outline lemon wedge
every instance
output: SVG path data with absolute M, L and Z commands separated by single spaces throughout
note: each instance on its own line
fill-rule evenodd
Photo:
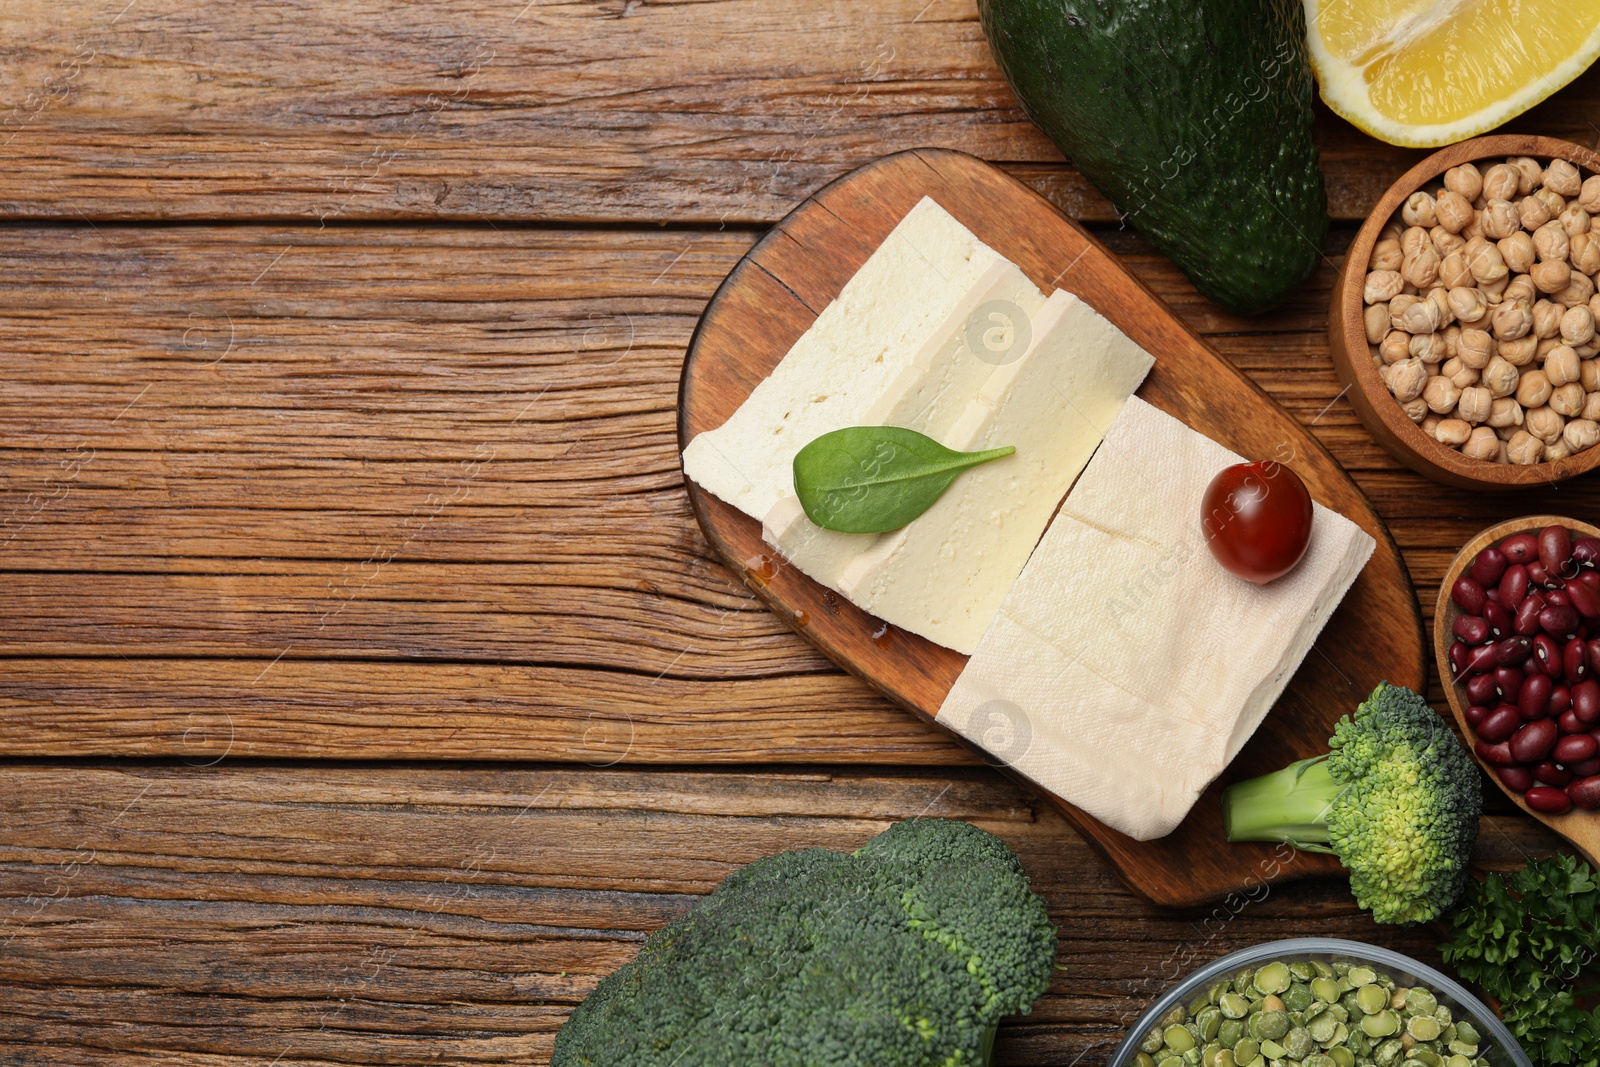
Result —
M 1371 135 L 1400 146 L 1431 147 L 1459 141 L 1492 128 L 1535 105 L 1575 78 L 1600 54 L 1600 0 L 1305 0 L 1310 54 L 1322 97 L 1335 112 Z

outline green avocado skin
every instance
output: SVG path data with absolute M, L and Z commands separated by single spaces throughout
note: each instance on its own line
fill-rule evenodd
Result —
M 1183 270 L 1201 292 L 1232 312 L 1252 315 L 1279 304 L 1316 266 L 1328 228 L 1326 193 L 1312 137 L 1312 79 L 1306 55 L 1303 0 L 978 0 L 981 22 L 995 57 L 1029 116 L 1138 229 Z

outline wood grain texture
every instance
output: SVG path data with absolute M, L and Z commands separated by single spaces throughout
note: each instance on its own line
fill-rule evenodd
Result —
M 1254 736 L 1174 832 L 1154 841 L 1137 841 L 1045 791 L 1130 883 L 1159 903 L 1185 906 L 1216 899 L 1249 883 L 1339 871 L 1332 857 L 1307 853 L 1279 863 L 1270 844 L 1227 845 L 1221 813 L 1222 787 L 1323 752 L 1334 724 L 1382 680 L 1424 688 L 1430 664 L 1418 608 L 1397 549 L 1376 515 L 1340 467 L 1303 428 L 1197 338 L 1100 245 L 1031 190 L 970 155 L 920 149 L 883 158 L 821 189 L 782 221 L 730 274 L 701 320 L 686 361 L 679 403 L 679 445 L 727 422 L 910 209 L 929 196 L 986 244 L 1017 264 L 1042 291 L 1062 288 L 1084 299 L 1157 360 L 1136 395 L 1247 457 L 1274 457 L 1293 466 L 1317 500 L 1366 529 L 1376 542 L 1375 552 Z M 763 539 L 760 523 L 690 482 L 688 496 L 708 541 L 782 619 L 836 662 L 918 715 L 934 720 L 968 657 L 878 620 L 791 567 Z
M 16 226 L 0 231 L 0 344 L 7 356 L 0 420 L 0 749 L 14 755 L 161 754 L 203 762 L 221 755 L 511 757 L 609 762 L 631 735 L 630 761 L 825 761 L 970 764 L 976 757 L 836 672 L 720 565 L 699 535 L 681 488 L 673 425 L 678 370 L 700 311 L 754 234 L 473 228 L 83 227 Z M 1496 498 L 1436 485 L 1402 468 L 1370 438 L 1340 394 L 1325 342 L 1332 263 L 1273 315 L 1251 321 L 1222 313 L 1137 237 L 1103 226 L 1096 235 L 1208 342 L 1264 387 L 1350 470 L 1399 543 L 1426 613 L 1454 551 L 1486 523 L 1539 510 L 1582 515 L 1600 503 L 1592 478 Z
M 971 0 L 710 0 L 442 0 L 421 17 L 403 0 L 326 4 L 303 0 L 192 4 L 176 0 L 97 0 L 76 6 L 21 0 L 0 13 L 7 63 L 0 89 L 0 210 L 13 217 L 304 220 L 408 219 L 769 223 L 825 182 L 881 154 L 924 145 L 960 149 L 1004 164 L 1077 218 L 1111 220 L 1112 208 L 1024 117 L 989 54 Z M 1361 219 L 1387 185 L 1423 154 L 1377 144 L 1319 106 L 1317 134 L 1336 218 Z M 1600 75 L 1590 73 L 1510 125 L 1593 145 Z
M 1329 316 L 1330 350 L 1338 376 L 1349 388 L 1349 400 L 1374 438 L 1406 465 L 1431 479 L 1471 490 L 1498 491 L 1550 484 L 1585 474 L 1600 464 L 1600 450 L 1589 449 L 1559 460 L 1526 465 L 1489 463 L 1475 460 L 1436 441 L 1406 416 L 1376 371 L 1377 347 L 1368 343 L 1365 331 L 1363 290 L 1372 252 L 1382 231 L 1410 195 L 1462 163 L 1477 163 L 1485 171 L 1489 163 L 1512 156 L 1532 156 L 1547 162 L 1558 157 L 1574 164 L 1582 175 L 1600 174 L 1600 154 L 1577 144 L 1550 137 L 1526 135 L 1495 135 L 1459 142 L 1431 154 L 1397 180 L 1382 197 L 1353 240 L 1334 291 Z
M 1100 1061 L 1144 1006 L 1178 976 L 1236 947 L 1312 931 L 1381 943 L 1436 963 L 1433 930 L 1374 926 L 1336 881 L 1263 888 L 1207 909 L 1159 910 L 1124 889 L 1053 810 L 991 771 L 886 774 L 817 767 L 797 774 L 411 766 L 257 765 L 208 768 L 82 764 L 8 766 L 0 778 L 0 1061 L 33 1064 L 285 1065 L 544 1062 L 565 1015 L 603 976 L 631 957 L 644 937 L 680 914 L 735 868 L 774 851 L 808 846 L 850 850 L 901 817 L 963 817 L 1000 835 L 1020 856 L 1060 931 L 1057 978 L 1031 1014 L 1002 1028 L 1000 1063 L 1042 1065 Z M 1553 847 L 1555 839 L 1524 818 L 1487 819 L 1478 862 L 1502 870 Z

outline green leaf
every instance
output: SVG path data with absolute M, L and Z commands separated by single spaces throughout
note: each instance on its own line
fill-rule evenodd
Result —
M 846 427 L 817 437 L 797 452 L 793 464 L 795 491 L 809 519 L 820 527 L 843 532 L 876 534 L 905 526 L 929 509 L 962 471 L 1015 453 L 1013 446 L 968 453 L 955 451 L 916 431 L 892 426 Z

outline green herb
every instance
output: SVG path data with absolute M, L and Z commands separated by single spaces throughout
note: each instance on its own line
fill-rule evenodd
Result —
M 797 452 L 793 465 L 795 490 L 810 521 L 827 529 L 853 533 L 884 533 L 905 526 L 930 508 L 963 470 L 1015 453 L 1013 446 L 971 453 L 957 452 L 918 432 L 893 426 L 847 427 L 822 435 Z
M 1580 998 L 1592 996 L 1600 979 L 1600 931 L 1596 924 L 1600 885 L 1590 867 L 1564 854 L 1532 862 L 1507 880 L 1492 874 L 1481 884 L 1473 883 L 1450 919 L 1453 940 L 1440 947 L 1444 960 L 1453 964 L 1462 978 L 1476 983 L 1500 1003 L 1500 1014 L 1536 1064 L 1600 1067 L 1600 1008 L 1590 1012 L 1579 1005 Z

